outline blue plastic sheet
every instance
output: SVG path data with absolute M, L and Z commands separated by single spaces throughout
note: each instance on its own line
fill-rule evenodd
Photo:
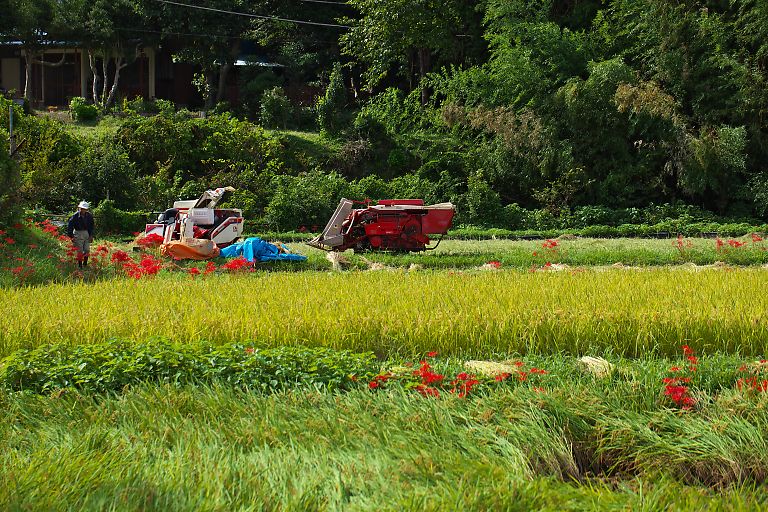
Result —
M 308 258 L 302 255 L 290 253 L 281 253 L 278 246 L 267 242 L 257 237 L 251 237 L 242 241 L 221 249 L 220 255 L 227 258 L 234 258 L 240 256 L 244 257 L 251 262 L 255 261 L 263 262 L 284 260 L 295 261 L 304 261 Z

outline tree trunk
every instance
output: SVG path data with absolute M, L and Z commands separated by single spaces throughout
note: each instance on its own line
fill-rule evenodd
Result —
M 34 54 L 30 50 L 26 49 L 22 49 L 22 54 L 25 60 L 25 75 L 24 98 L 29 101 L 32 101 L 31 94 L 32 72 L 32 65 L 34 61 Z
M 115 58 L 115 69 L 112 86 L 108 97 L 103 108 L 107 109 L 113 104 L 118 88 L 120 74 L 121 70 L 128 65 L 122 56 L 120 56 Z
M 418 51 L 419 69 L 421 93 L 421 99 L 422 105 L 426 105 L 429 99 L 429 93 L 426 88 L 421 83 L 430 70 L 431 64 L 431 57 L 430 50 L 426 48 L 419 48 Z
M 228 75 L 232 68 L 231 62 L 237 59 L 240 52 L 240 40 L 236 38 L 233 42 L 229 52 L 230 61 L 221 66 L 219 74 L 218 87 L 216 94 L 216 103 L 220 102 L 224 99 L 226 91 L 226 82 Z
M 89 49 L 88 52 L 89 65 L 92 73 L 93 78 L 92 85 L 92 100 L 95 105 L 99 103 L 98 89 L 98 85 L 99 77 L 98 70 L 96 64 L 96 58 L 94 54 L 93 50 Z
M 102 86 L 101 101 L 102 107 L 106 108 L 105 102 L 107 98 L 109 81 L 108 78 L 108 71 L 109 61 L 112 59 L 107 57 L 106 53 L 105 53 L 102 60 Z

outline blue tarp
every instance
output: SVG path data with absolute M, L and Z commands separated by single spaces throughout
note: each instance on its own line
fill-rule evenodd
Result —
M 278 246 L 267 242 L 257 237 L 252 237 L 245 240 L 221 249 L 220 255 L 224 257 L 231 258 L 242 256 L 251 262 L 255 260 L 262 262 L 283 260 L 300 261 L 304 261 L 308 258 L 302 255 L 290 253 L 281 253 Z

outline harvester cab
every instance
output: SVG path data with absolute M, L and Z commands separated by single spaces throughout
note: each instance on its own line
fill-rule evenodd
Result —
M 242 211 L 238 209 L 219 209 L 215 208 L 227 192 L 235 191 L 233 187 L 223 187 L 212 190 L 207 190 L 196 200 L 175 201 L 172 207 L 159 214 L 156 221 L 145 226 L 145 235 L 156 234 L 163 237 L 165 243 L 177 240 L 190 239 L 211 240 L 219 247 L 224 247 L 233 243 L 242 235 L 243 223 Z
M 348 199 L 342 199 L 321 234 L 307 243 L 312 246 L 324 250 L 342 252 L 351 248 L 356 251 L 382 250 L 387 251 L 421 251 L 434 249 L 438 246 L 429 247 L 430 240 L 429 235 L 445 235 L 451 225 L 455 210 L 454 204 L 444 203 L 426 206 L 422 199 L 397 199 L 381 200 L 376 204 L 364 203 L 364 208 L 354 208 L 355 202 Z

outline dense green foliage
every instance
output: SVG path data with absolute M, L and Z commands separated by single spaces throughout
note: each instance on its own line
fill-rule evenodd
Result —
M 307 7 L 308 12 L 345 18 L 351 29 L 288 27 L 265 20 L 238 20 L 233 41 L 200 41 L 184 46 L 177 58 L 200 65 L 200 79 L 210 102 L 217 97 L 248 32 L 271 34 L 256 37 L 284 68 L 247 68 L 240 77 L 244 103 L 218 106 L 216 112 L 230 108 L 235 116 L 218 113 L 199 120 L 165 102 L 123 98 L 112 110 L 124 117 L 115 133 L 100 139 L 85 139 L 49 120 L 30 119 L 20 127 L 29 140 L 21 157 L 21 199 L 26 206 L 65 212 L 76 199 L 113 200 L 120 209 L 160 210 L 174 199 L 193 197 L 206 187 L 232 185 L 239 189 L 232 201 L 260 226 L 283 230 L 322 223 L 342 195 L 357 199 L 408 196 L 458 204 L 456 223 L 508 229 L 544 229 L 568 225 L 576 212 L 596 208 L 596 216 L 658 204 L 691 205 L 729 219 L 761 224 L 768 214 L 768 135 L 763 118 L 767 105 L 766 9 L 762 2 L 627 0 L 565 2 L 509 0 L 433 3 L 357 0 L 344 7 Z M 95 23 L 66 23 L 67 13 L 50 3 L 51 16 L 36 15 L 30 2 L 15 0 L 22 7 L 0 30 L 6 37 L 17 32 L 30 52 L 41 43 L 28 28 L 41 23 L 53 34 L 76 30 L 100 52 L 129 60 L 116 25 L 129 9 L 159 30 L 133 35 L 152 46 L 207 22 L 221 28 L 230 17 L 212 12 L 198 16 L 152 2 L 122 0 L 99 14 L 73 0 L 73 15 Z M 296 134 L 267 133 L 237 115 L 277 128 L 304 126 L 314 118 L 325 138 L 300 141 Z M 521 221 L 521 209 L 542 211 L 543 226 Z M 269 3 L 241 0 L 237 6 L 281 10 Z M 658 221 L 612 220 L 595 224 L 654 224 Z M 292 92 L 299 89 L 320 101 L 296 100 Z M 73 103 L 73 116 L 82 117 L 89 105 Z
M 171 344 L 158 340 L 141 343 L 113 341 L 101 344 L 83 345 L 77 347 L 52 345 L 29 351 L 20 351 L 0 361 L 0 385 L 8 389 L 46 393 L 63 388 L 73 388 L 89 391 L 119 391 L 128 386 L 148 382 L 180 385 L 225 383 L 241 389 L 256 391 L 276 391 L 294 387 L 339 389 L 348 388 L 352 382 L 350 376 L 360 375 L 361 380 L 376 372 L 372 354 L 356 354 L 319 348 L 310 349 L 285 347 L 265 350 L 238 344 L 215 346 L 200 344 Z

